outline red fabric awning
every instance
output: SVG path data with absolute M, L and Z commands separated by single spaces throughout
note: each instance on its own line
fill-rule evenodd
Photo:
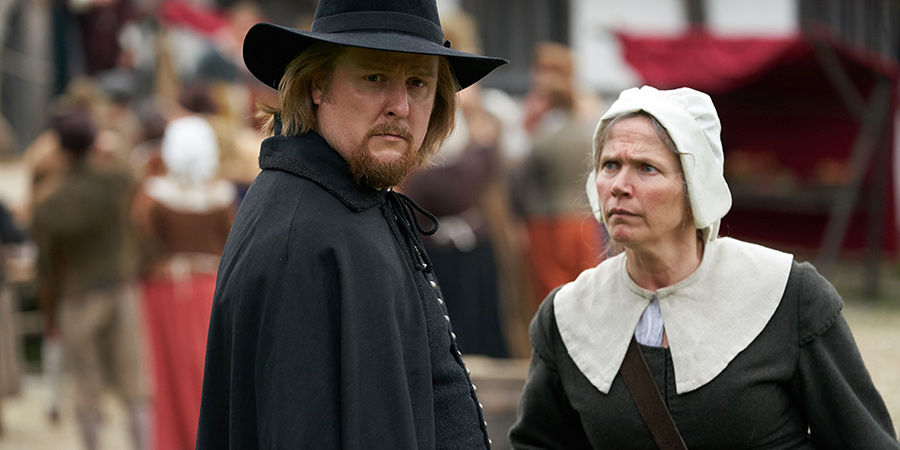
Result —
M 796 39 L 733 38 L 728 39 L 716 38 L 704 32 L 692 31 L 675 38 L 665 37 L 641 36 L 619 33 L 618 37 L 622 45 L 625 60 L 638 71 L 644 82 L 662 89 L 690 86 L 710 94 L 730 91 L 743 85 L 757 74 L 765 71 L 779 61 L 796 58 L 802 51 L 803 43 Z
M 760 75 L 797 62 L 815 62 L 810 39 L 817 39 L 826 43 L 851 65 L 864 67 L 866 71 L 876 71 L 896 80 L 900 71 L 896 62 L 871 51 L 847 47 L 822 34 L 814 37 L 800 35 L 773 38 L 759 37 L 720 37 L 701 29 L 692 29 L 676 37 L 632 34 L 623 32 L 617 33 L 626 62 L 636 70 L 644 82 L 662 89 L 690 86 L 711 94 L 727 92 L 740 88 Z

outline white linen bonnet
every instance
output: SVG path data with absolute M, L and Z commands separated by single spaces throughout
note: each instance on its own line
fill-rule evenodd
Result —
M 214 130 L 207 120 L 198 116 L 188 116 L 171 121 L 166 127 L 162 141 L 161 150 L 161 155 L 169 175 L 184 184 L 200 184 L 213 179 L 217 172 L 219 164 L 219 150 L 218 141 Z
M 716 110 L 710 97 L 705 93 L 686 87 L 670 90 L 661 90 L 648 86 L 631 88 L 621 92 L 618 98 L 601 118 L 594 133 L 592 161 L 596 161 L 598 132 L 604 122 L 622 114 L 644 111 L 655 117 L 666 129 L 679 152 L 696 229 L 703 231 L 704 240 L 711 241 L 717 237 L 722 217 L 729 211 L 732 203 L 730 191 L 723 175 L 724 157 L 720 134 L 721 126 Z M 603 218 L 596 186 L 596 168 L 592 168 L 586 184 L 586 190 L 592 209 L 598 221 L 603 222 Z

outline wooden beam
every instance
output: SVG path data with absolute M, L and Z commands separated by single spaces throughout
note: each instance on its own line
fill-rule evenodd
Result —
M 882 139 L 878 142 L 874 159 L 874 163 L 872 167 L 872 181 L 869 187 L 868 199 L 866 208 L 867 214 L 866 259 L 863 280 L 863 294 L 866 299 L 873 299 L 877 297 L 879 289 L 883 248 L 885 217 L 885 192 L 889 188 L 888 169 L 891 163 L 891 154 L 887 139 Z
M 837 260 L 860 194 L 864 177 L 876 151 L 888 128 L 887 118 L 890 112 L 892 85 L 890 79 L 877 74 L 877 81 L 869 100 L 860 131 L 854 143 L 850 157 L 850 181 L 837 194 L 827 224 L 819 257 L 824 272 L 830 271 Z
M 856 88 L 854 83 L 844 69 L 833 49 L 822 41 L 818 39 L 807 37 L 816 57 L 826 76 L 834 87 L 837 93 L 845 105 L 856 118 L 863 121 L 866 110 L 866 105 L 865 101 Z
M 688 24 L 698 27 L 704 27 L 706 22 L 706 13 L 704 0 L 684 0 L 685 14 Z

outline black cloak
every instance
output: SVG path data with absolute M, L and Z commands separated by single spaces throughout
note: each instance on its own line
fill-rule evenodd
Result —
M 411 200 L 389 190 L 380 191 L 356 183 L 342 157 L 315 132 L 295 137 L 274 136 L 263 142 L 260 159 L 261 172 L 243 199 L 221 259 L 209 330 L 197 443 L 197 449 L 312 448 L 376 449 L 489 448 L 486 424 L 453 335 L 436 279 L 416 233 L 418 227 Z

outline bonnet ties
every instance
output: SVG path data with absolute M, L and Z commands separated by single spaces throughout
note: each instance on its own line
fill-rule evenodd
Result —
M 432 264 L 416 231 L 426 236 L 434 234 L 438 228 L 438 220 L 434 215 L 415 203 L 412 199 L 405 195 L 391 190 L 386 194 L 391 207 L 394 211 L 402 233 L 406 239 L 408 244 L 414 251 L 412 252 L 415 260 L 416 268 L 426 272 L 430 272 Z M 416 212 L 420 213 L 430 220 L 434 224 L 431 228 L 427 230 L 423 228 L 418 219 Z

